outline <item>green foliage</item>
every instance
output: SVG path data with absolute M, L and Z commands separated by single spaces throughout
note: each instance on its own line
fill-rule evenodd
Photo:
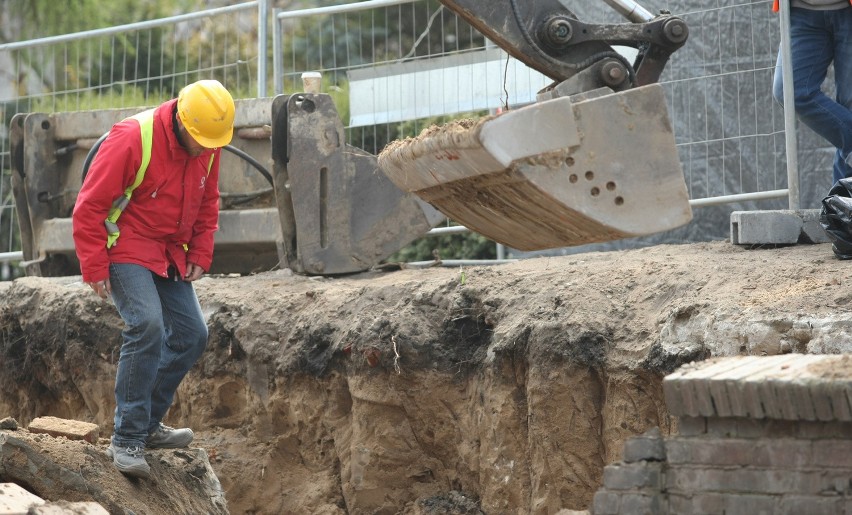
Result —
M 149 107 L 159 104 L 161 100 L 148 95 L 142 89 L 131 86 L 127 86 L 118 90 L 109 89 L 102 92 L 90 91 L 79 93 L 69 93 L 35 98 L 31 105 L 32 112 L 62 112 L 107 109 L 135 106 Z
M 195 21 L 196 26 L 190 26 L 186 36 L 176 34 L 177 27 L 159 27 L 35 48 L 18 52 L 15 57 L 19 69 L 32 70 L 47 90 L 53 92 L 95 90 L 108 99 L 92 102 L 81 93 L 72 93 L 57 101 L 57 110 L 156 104 L 161 100 L 175 97 L 183 86 L 201 78 L 216 78 L 228 86 L 234 96 L 256 96 L 257 65 L 251 58 L 256 52 L 256 34 L 253 30 L 239 33 L 228 23 L 222 23 L 222 16 Z M 110 9 L 104 9 L 100 0 L 68 0 L 69 5 L 59 10 L 53 0 L 11 0 L 10 10 L 20 18 L 21 32 L 27 39 L 100 28 L 165 17 L 177 12 L 186 12 L 209 7 L 200 0 L 157 1 L 113 0 Z M 125 99 L 114 105 L 114 99 Z M 56 16 L 67 11 L 67 16 Z
M 494 242 L 476 233 L 463 233 L 424 237 L 397 252 L 388 258 L 387 262 L 402 262 L 427 261 L 435 259 L 436 255 L 442 259 L 496 259 L 496 248 Z
M 188 12 L 203 5 L 200 0 L 156 0 L 152 1 L 124 0 L 63 0 L 59 3 L 55 0 L 7 0 L 7 11 L 14 20 L 18 22 L 22 39 L 33 39 L 101 28 L 168 16 L 177 12 Z
M 332 99 L 338 112 L 340 118 L 345 126 L 350 118 L 349 83 L 341 74 L 333 74 L 331 75 L 323 75 L 321 88 L 321 92 L 328 94 Z
M 56 0 L 8 0 L 7 8 L 9 13 L 13 13 L 19 24 L 20 31 L 24 39 L 30 39 L 85 30 L 98 27 L 106 23 L 106 12 L 111 10 L 101 8 L 99 0 L 66 0 L 59 9 Z

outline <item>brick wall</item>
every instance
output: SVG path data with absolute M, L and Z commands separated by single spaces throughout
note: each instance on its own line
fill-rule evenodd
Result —
M 770 357 L 738 357 L 714 359 L 684 367 L 664 379 L 664 390 L 670 414 L 678 418 L 678 431 L 666 439 L 656 429 L 626 442 L 623 461 L 604 468 L 604 485 L 593 498 L 593 515 L 647 514 L 804 515 L 852 515 L 852 356 L 785 355 Z

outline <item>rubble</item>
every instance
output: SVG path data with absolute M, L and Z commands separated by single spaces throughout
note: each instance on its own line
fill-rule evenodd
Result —
M 0 430 L 0 481 L 22 485 L 31 494 L 46 500 L 74 503 L 97 503 L 110 513 L 160 514 L 171 513 L 192 513 L 227 514 L 228 510 L 223 491 L 203 449 L 147 450 L 147 459 L 152 469 L 152 479 L 145 481 L 131 479 L 118 472 L 104 452 L 108 442 L 101 439 L 96 446 L 86 441 L 35 433 L 20 428 L 16 430 Z M 59 512 L 54 510 L 78 509 L 56 505 L 49 511 L 40 511 L 45 515 L 56 513 L 83 513 L 79 511 Z M 85 512 L 94 515 L 98 512 L 87 508 Z

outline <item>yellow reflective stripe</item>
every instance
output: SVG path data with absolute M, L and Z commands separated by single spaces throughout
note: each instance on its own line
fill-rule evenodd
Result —
M 153 126 L 154 108 L 135 115 L 131 117 L 139 122 L 140 126 L 142 146 L 142 160 L 133 183 L 125 192 L 125 196 L 129 199 L 132 193 L 141 183 L 151 159 L 153 142 Z
M 150 109 L 129 117 L 135 119 L 139 123 L 142 148 L 142 159 L 133 183 L 126 189 L 123 195 L 115 200 L 105 221 L 108 237 L 106 247 L 110 248 L 114 245 L 120 234 L 120 232 L 116 223 L 131 198 L 133 192 L 142 182 L 151 159 L 153 142 L 153 129 L 154 109 Z

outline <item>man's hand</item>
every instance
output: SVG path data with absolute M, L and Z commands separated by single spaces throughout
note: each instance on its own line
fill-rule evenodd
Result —
M 109 279 L 104 279 L 106 280 L 91 282 L 86 282 L 94 291 L 97 295 L 103 299 L 106 299 L 111 293 L 111 287 Z
M 185 281 L 190 282 L 194 281 L 198 279 L 205 273 L 204 269 L 195 263 L 189 262 L 187 265 L 186 273 L 183 279 Z

